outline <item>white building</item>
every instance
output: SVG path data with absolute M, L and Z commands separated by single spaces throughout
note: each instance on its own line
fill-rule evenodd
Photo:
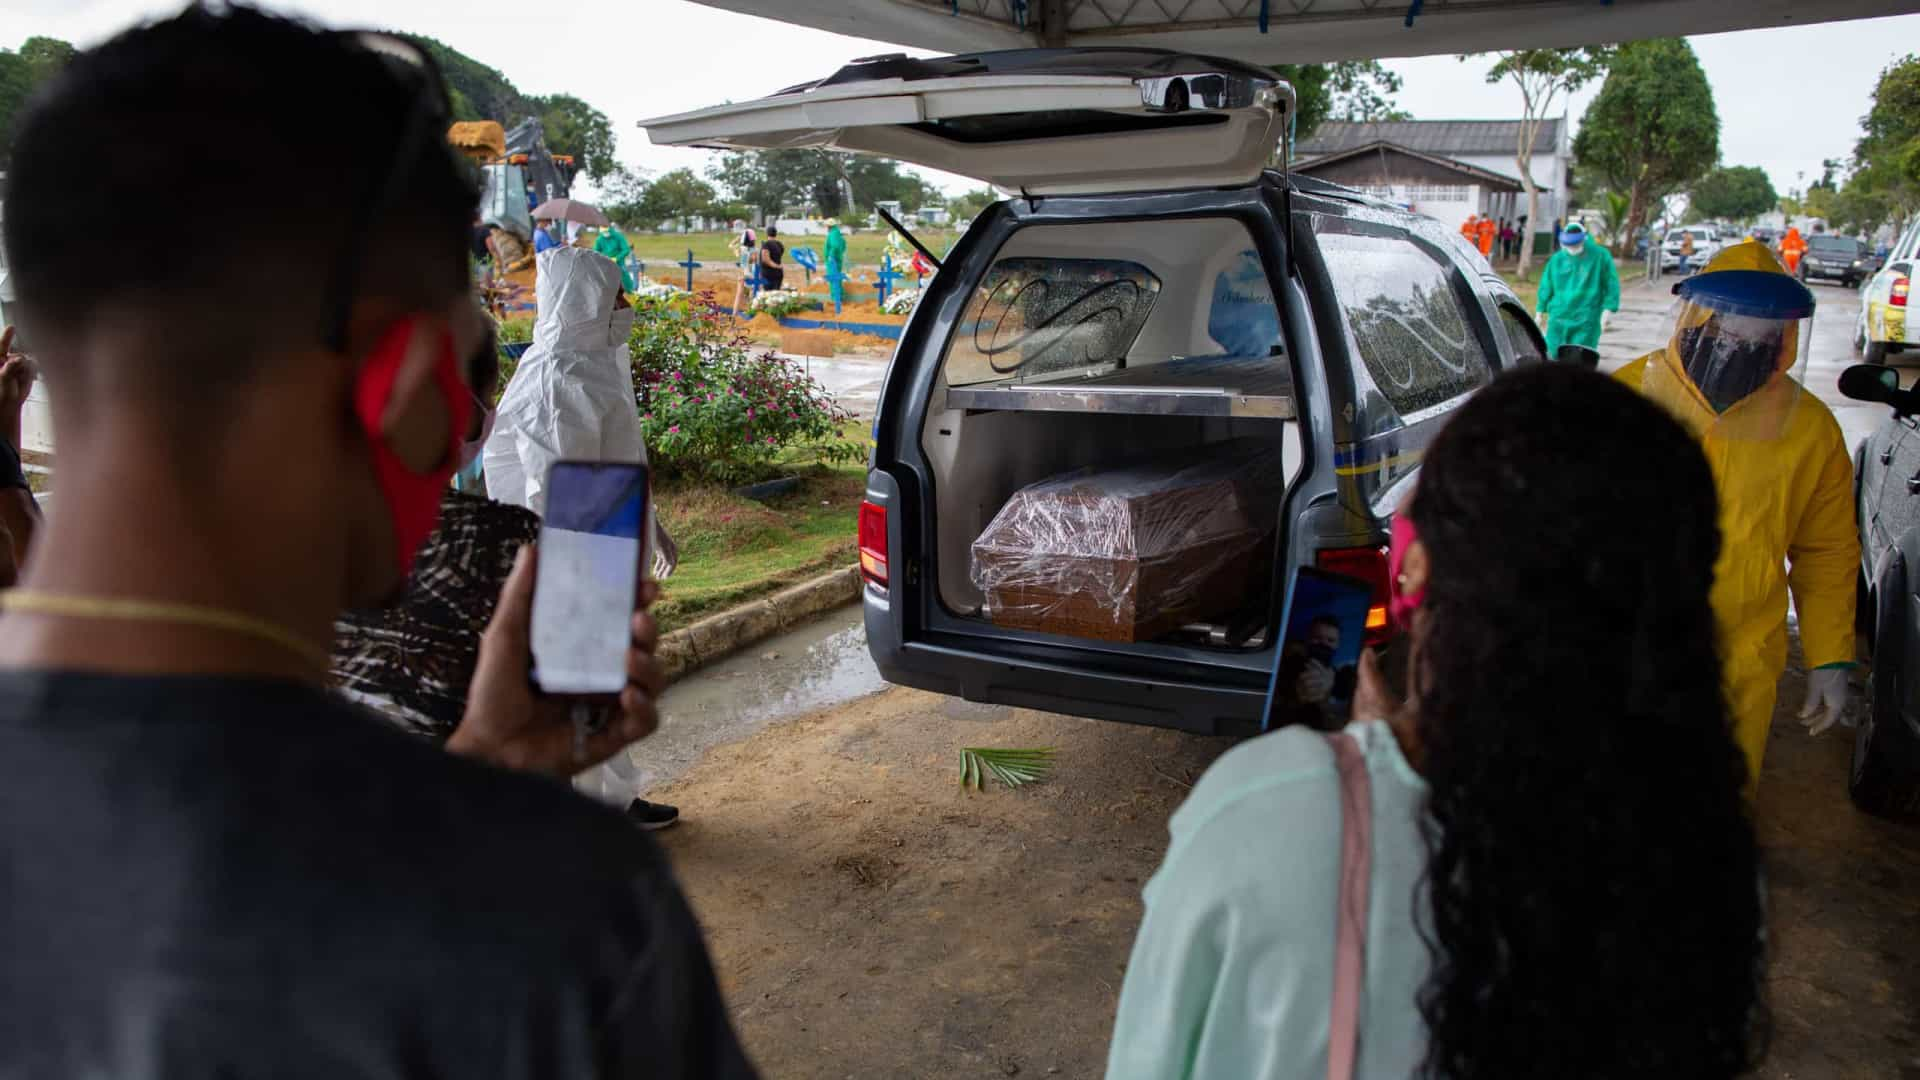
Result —
M 1470 121 L 1434 120 L 1367 123 L 1328 121 L 1297 145 L 1291 170 L 1374 193 L 1456 227 L 1473 213 L 1515 223 L 1527 214 L 1527 199 L 1517 167 L 1519 120 Z M 1539 220 L 1532 225 L 1537 250 L 1552 251 L 1552 224 L 1566 215 L 1571 175 L 1571 124 L 1564 117 L 1540 121 L 1531 162 L 1531 177 L 1539 193 Z

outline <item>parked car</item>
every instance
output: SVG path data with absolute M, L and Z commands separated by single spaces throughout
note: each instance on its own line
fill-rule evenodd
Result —
M 1684 248 L 1684 237 L 1689 234 L 1694 238 L 1694 252 L 1689 258 L 1689 270 L 1696 271 L 1718 251 L 1722 245 L 1718 232 L 1710 226 L 1696 225 L 1672 229 L 1667 232 L 1663 245 L 1662 258 L 1662 271 L 1678 271 Z
M 1855 467 L 1857 517 L 1862 543 L 1859 619 L 1872 655 L 1868 707 L 1856 731 L 1848 790 L 1857 805 L 1878 815 L 1903 818 L 1920 817 L 1920 594 L 1920 431 L 1920 389 L 1901 389 L 1899 371 L 1888 366 L 1861 364 L 1843 371 L 1839 389 L 1850 398 L 1892 406 L 1892 416 L 1861 445 Z
M 1749 231 L 1749 237 L 1771 247 L 1776 246 L 1784 234 L 1781 230 L 1763 226 L 1756 226 Z
M 1916 220 L 1901 235 L 1892 247 L 1882 266 L 1861 287 L 1860 308 L 1853 344 L 1869 364 L 1885 363 L 1889 355 L 1898 353 L 1915 343 L 1906 318 L 1915 266 L 1920 262 L 1920 220 Z
M 972 700 L 1203 732 L 1257 731 L 1275 658 L 1285 585 L 1293 568 L 1319 566 L 1371 582 L 1370 634 L 1384 632 L 1390 516 L 1417 476 L 1422 453 L 1451 410 L 1506 366 L 1544 360 L 1544 341 L 1520 300 L 1456 231 L 1356 191 L 1266 168 L 1289 123 L 1294 93 L 1264 67 L 1145 49 L 1027 51 L 860 62 L 769 98 L 645 122 L 654 143 L 730 148 L 836 146 L 981 178 L 1016 195 L 982 212 L 927 285 L 898 343 L 879 399 L 859 542 L 869 649 L 887 680 Z M 1228 487 L 1181 510 L 1143 496 L 1109 530 L 1113 591 L 1065 597 L 1037 582 L 1028 593 L 984 580 L 1008 561 L 1006 545 L 975 547 L 989 531 L 1002 536 L 1009 505 L 1043 502 L 1046 480 L 1083 470 L 1103 484 L 1129 467 L 1151 477 L 1182 461 L 1204 470 L 1251 450 L 1280 462 L 1267 491 Z M 1244 510 L 1267 538 L 1236 590 L 1208 589 L 1216 608 L 1159 628 L 1133 606 L 1187 570 L 1149 551 L 1203 512 Z M 1038 574 L 1052 573 L 1094 538 L 1077 525 L 1027 549 Z M 1073 481 L 1050 505 L 1085 526 Z
M 1808 249 L 1800 262 L 1797 275 L 1802 282 L 1809 282 L 1815 280 L 1839 280 L 1845 287 L 1853 288 L 1872 273 L 1868 268 L 1871 253 L 1863 242 L 1851 237 L 1822 233 L 1808 237 Z

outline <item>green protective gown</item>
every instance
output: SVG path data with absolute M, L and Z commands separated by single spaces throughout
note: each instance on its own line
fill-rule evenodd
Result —
M 830 273 L 836 270 L 843 270 L 846 247 L 846 240 L 839 226 L 829 226 L 823 246 L 823 264 L 826 271 Z
M 1619 311 L 1619 283 L 1613 259 L 1608 249 L 1589 239 L 1582 254 L 1574 255 L 1562 248 L 1550 257 L 1544 269 L 1538 290 L 1536 307 L 1547 315 L 1545 334 L 1548 355 L 1551 359 L 1565 343 L 1597 348 L 1600 338 L 1602 313 Z
M 632 251 L 632 245 L 616 227 L 610 226 L 601 231 L 594 244 L 595 251 L 610 258 L 620 269 L 623 291 L 632 292 L 636 284 L 627 261 Z

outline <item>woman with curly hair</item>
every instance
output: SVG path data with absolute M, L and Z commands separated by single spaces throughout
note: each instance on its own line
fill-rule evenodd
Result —
M 1548 364 L 1504 376 L 1465 404 L 1432 445 L 1405 514 L 1417 538 L 1398 552 L 1399 598 L 1418 604 L 1408 619 L 1408 699 L 1391 700 L 1371 653 L 1363 660 L 1352 761 L 1369 784 L 1371 817 L 1354 1076 L 1370 1078 L 1722 1078 L 1746 1073 L 1763 1055 L 1767 1034 L 1760 860 L 1742 792 L 1746 765 L 1731 735 L 1708 595 L 1720 542 L 1713 480 L 1694 440 L 1655 405 L 1593 373 Z M 1146 913 L 1125 979 L 1108 1068 L 1108 1078 L 1295 1078 L 1328 1076 L 1345 785 L 1327 737 L 1296 726 L 1242 744 L 1216 762 L 1171 821 L 1171 848 L 1145 891 Z

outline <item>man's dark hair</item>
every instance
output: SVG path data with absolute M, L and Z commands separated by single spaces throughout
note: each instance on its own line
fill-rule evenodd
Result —
M 1339 619 L 1331 614 L 1320 614 L 1311 619 L 1308 625 L 1309 629 L 1324 626 L 1332 628 L 1337 632 L 1342 629 Z
M 466 236 L 477 199 L 473 183 L 444 144 L 444 117 L 422 125 L 427 80 L 345 36 L 240 6 L 215 10 L 196 5 L 167 20 L 135 28 L 79 55 L 33 99 L 17 129 L 8 186 L 4 237 L 25 326 L 44 350 L 105 321 L 151 333 L 151 345 L 138 366 L 84 382 L 135 391 L 188 386 L 199 392 L 244 381 L 272 348 L 322 343 L 343 259 L 358 257 L 353 296 L 382 295 L 409 305 L 439 306 L 467 287 Z M 379 188 L 397 172 L 378 220 L 365 220 Z M 154 229 L 157 219 L 193 223 L 170 234 Z
M 767 229 L 767 235 L 770 237 L 774 237 L 778 235 L 778 230 L 776 226 L 769 225 Z

